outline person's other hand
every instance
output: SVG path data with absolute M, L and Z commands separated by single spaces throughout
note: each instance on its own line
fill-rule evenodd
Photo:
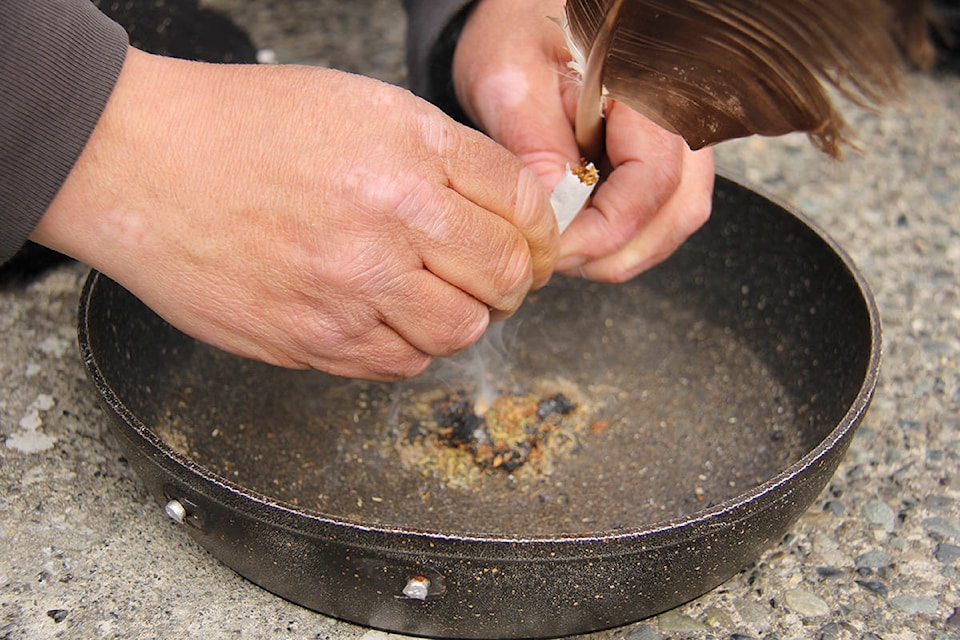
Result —
M 559 242 L 548 196 L 537 177 L 521 161 L 482 134 L 462 126 L 404 90 L 366 78 L 316 68 L 209 65 L 157 57 L 131 50 L 113 94 L 84 152 L 32 238 L 75 257 L 118 281 L 171 323 L 192 336 L 232 352 L 286 367 L 318 369 L 345 376 L 386 379 L 416 375 L 436 356 L 450 355 L 477 340 L 491 319 L 511 315 L 530 289 L 544 284 L 552 272 Z
M 714 175 L 712 151 L 691 152 L 684 142 L 623 105 L 611 100 L 606 117 L 606 163 L 612 169 L 594 193 L 589 204 L 562 235 L 558 271 L 602 281 L 624 281 L 665 259 L 709 217 Z M 560 28 L 547 18 L 563 16 L 563 0 L 523 2 L 512 0 L 480 0 L 467 20 L 453 59 L 453 81 L 461 107 L 477 126 L 522 158 L 541 178 L 548 191 L 562 178 L 567 163 L 575 163 L 579 155 L 573 132 L 577 87 L 566 64 L 570 60 Z

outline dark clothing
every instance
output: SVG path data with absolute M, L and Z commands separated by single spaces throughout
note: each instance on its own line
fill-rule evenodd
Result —
M 27 239 L 56 195 L 83 149 L 103 110 L 121 69 L 127 50 L 127 36 L 123 29 L 107 19 L 87 0 L 11 0 L 0 3 L 0 169 L 0 262 L 12 256 Z
M 409 84 L 411 90 L 418 95 L 431 99 L 447 89 L 443 86 L 437 87 L 439 77 L 449 80 L 452 52 L 452 41 L 459 31 L 456 27 L 458 17 L 462 18 L 474 0 L 402 0 L 408 16 L 407 57 Z M 450 25 L 455 26 L 455 32 L 451 34 Z
M 0 191 L 0 263 L 11 257 L 26 241 L 63 184 L 87 142 L 117 80 L 126 55 L 128 38 L 124 29 L 107 18 L 89 0 L 7 0 L 0 3 Z M 440 95 L 448 91 L 451 46 L 437 47 L 442 37 L 458 31 L 448 29 L 470 0 L 402 0 L 409 17 L 408 58 L 412 89 L 428 98 L 438 83 Z

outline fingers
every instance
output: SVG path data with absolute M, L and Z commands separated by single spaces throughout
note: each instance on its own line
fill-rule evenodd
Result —
M 614 169 L 594 192 L 590 207 L 581 212 L 564 234 L 561 249 L 561 267 L 567 269 L 613 253 L 624 247 L 660 210 L 680 184 L 683 168 L 684 144 L 681 139 L 668 133 L 634 112 L 616 104 L 610 111 L 608 118 L 608 156 Z M 579 258 L 579 264 L 571 264 L 570 257 Z
M 561 240 L 561 256 L 557 271 L 603 281 L 624 281 L 665 259 L 708 218 L 711 204 L 714 169 L 711 150 L 691 152 L 682 140 L 621 105 L 615 103 L 608 118 L 608 156 L 614 169 L 606 181 L 597 189 L 590 206 L 576 218 Z
M 471 84 L 467 85 L 470 97 L 461 98 L 462 103 L 470 105 L 473 120 L 491 137 L 511 151 L 538 175 L 549 192 L 562 177 L 565 164 L 578 157 L 578 150 L 563 104 L 559 98 L 561 77 L 554 68 L 542 63 L 535 66 L 521 67 L 513 59 L 502 67 L 492 71 L 488 69 Z
M 562 2 L 517 3 L 513 0 L 484 0 L 473 10 L 460 38 L 453 62 L 453 76 L 459 102 L 474 123 L 517 156 L 540 177 L 549 192 L 562 177 L 565 164 L 579 156 L 562 95 L 574 93 L 575 81 L 563 72 L 569 55 L 566 51 L 561 29 L 546 17 L 562 15 Z
M 445 357 L 461 351 L 479 339 L 489 324 L 490 315 L 485 304 L 423 269 L 408 269 L 389 278 L 376 275 L 351 287 L 352 291 L 306 292 L 282 307 L 265 308 L 246 324 L 252 335 L 240 348 L 246 355 L 287 367 L 320 369 L 337 375 L 379 380 L 392 380 L 410 377 L 421 373 L 434 357 Z M 274 341 L 263 339 L 275 333 L 279 327 L 298 327 L 283 332 L 283 343 L 273 350 L 263 350 Z M 228 324 L 235 319 L 225 315 L 221 322 Z
M 609 255 L 586 262 L 578 267 L 578 274 L 588 279 L 600 281 L 623 282 L 652 267 L 669 257 L 688 237 L 705 223 L 710 213 L 714 173 L 711 150 L 692 152 L 686 150 L 684 178 L 678 188 L 660 210 L 624 247 Z
M 607 159 L 613 170 L 593 195 L 592 206 L 580 214 L 562 236 L 557 270 L 601 280 L 623 281 L 662 260 L 709 217 L 713 177 L 713 164 L 711 152 L 691 153 L 685 143 L 624 106 L 613 102 L 607 111 Z M 562 1 L 552 0 L 518 3 L 512 0 L 485 0 L 476 5 L 462 33 L 453 62 L 455 88 L 461 105 L 474 122 L 528 165 L 550 191 L 564 175 L 565 165 L 579 157 L 571 125 L 577 88 L 564 74 L 568 57 L 560 30 L 544 28 L 542 15 L 562 15 Z
M 309 351 L 313 356 L 304 366 L 345 377 L 381 381 L 391 381 L 410 378 L 420 374 L 428 367 L 432 360 L 430 355 L 419 350 L 387 324 L 379 324 L 354 340 L 338 345 L 336 350 Z
M 388 285 L 376 304 L 384 323 L 396 331 L 403 339 L 423 353 L 441 357 L 450 356 L 466 348 L 479 339 L 489 324 L 490 314 L 486 305 L 454 286 L 424 270 L 414 270 L 406 273 Z
M 482 134 L 444 119 L 429 119 L 421 122 L 428 152 L 434 152 L 443 164 L 449 189 L 465 201 L 448 204 L 451 215 L 441 215 L 432 227 L 431 238 L 438 243 L 438 249 L 431 252 L 439 264 L 452 264 L 444 260 L 453 248 L 479 272 L 460 275 L 469 292 L 484 292 L 486 279 L 496 288 L 506 282 L 512 293 L 491 297 L 489 291 L 480 296 L 493 308 L 508 311 L 515 309 L 531 286 L 535 288 L 546 283 L 553 271 L 559 246 L 558 233 L 548 195 L 536 175 L 517 158 Z M 519 233 L 526 246 L 529 263 L 529 278 L 525 285 L 517 285 L 516 272 L 523 261 L 515 233 Z M 484 214 L 493 214 L 507 224 L 494 224 Z M 410 198 L 414 208 L 418 207 L 422 195 Z M 456 131 L 442 131 L 443 127 L 455 127 Z M 436 197 L 436 193 L 426 193 L 430 197 Z
M 450 355 L 476 341 L 492 318 L 512 314 L 531 287 L 544 283 L 552 272 L 560 242 L 547 195 L 535 174 L 513 155 L 478 132 L 462 126 L 398 88 L 337 72 L 302 68 L 239 68 L 229 65 L 203 65 L 132 52 L 97 130 L 36 236 L 54 244 L 57 238 L 89 240 L 73 252 L 114 278 L 185 333 L 236 354 L 287 367 L 310 367 L 346 376 L 388 380 L 419 374 L 434 356 Z M 115 181 L 132 167 L 149 167 L 131 180 Z M 250 95 L 258 95 L 257 109 L 250 110 Z M 167 145 L 188 138 L 190 145 Z M 167 96 L 177 97 L 175 110 Z

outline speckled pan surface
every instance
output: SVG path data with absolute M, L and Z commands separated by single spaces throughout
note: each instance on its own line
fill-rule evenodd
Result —
M 625 285 L 602 285 L 559 279 L 533 297 L 502 332 L 510 366 L 496 375 L 505 386 L 547 396 L 560 390 L 577 402 L 583 426 L 549 434 L 564 441 L 513 472 L 438 464 L 436 451 L 422 446 L 433 397 L 472 385 L 471 369 L 440 363 L 415 382 L 385 385 L 344 380 L 313 372 L 291 372 L 233 358 L 182 336 L 107 278 L 92 273 L 82 296 L 79 336 L 86 369 L 119 428 L 121 446 L 152 493 L 163 503 L 174 500 L 186 508 L 184 529 L 233 569 L 272 592 L 336 617 L 403 633 L 448 637 L 547 637 L 609 628 L 658 613 L 707 592 L 750 562 L 780 537 L 814 500 L 837 466 L 870 400 L 879 368 L 880 327 L 870 294 L 852 264 L 832 242 L 798 215 L 733 182 L 720 179 L 712 221 L 666 264 Z

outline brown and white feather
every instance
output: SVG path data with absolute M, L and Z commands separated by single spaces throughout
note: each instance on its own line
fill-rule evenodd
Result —
M 901 58 L 891 37 L 891 12 L 884 0 L 566 0 L 566 17 L 569 38 L 586 57 L 576 123 L 578 142 L 587 158 L 598 160 L 602 142 L 602 91 L 684 138 L 690 147 L 696 149 L 729 139 L 755 134 L 777 135 L 804 130 L 818 147 L 836 157 L 845 138 L 843 120 L 832 103 L 830 87 L 863 106 L 873 106 L 896 91 Z

